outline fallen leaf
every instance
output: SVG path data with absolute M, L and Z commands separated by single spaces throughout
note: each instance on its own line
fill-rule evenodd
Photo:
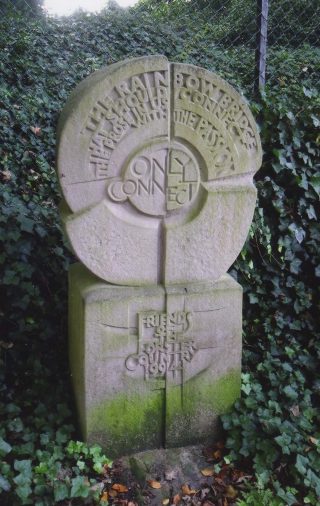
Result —
M 300 412 L 299 405 L 295 405 L 290 408 L 290 413 L 291 411 L 292 415 L 296 417 L 300 415 Z
M 39 135 L 41 134 L 41 128 L 39 127 L 35 127 L 31 126 L 30 128 L 33 133 L 38 136 Z
M 0 171 L 1 176 L 2 180 L 6 182 L 6 181 L 10 181 L 12 176 L 11 172 L 8 170 L 3 170 L 5 171 Z
M 201 470 L 201 474 L 206 477 L 209 477 L 214 475 L 214 469 L 209 467 L 208 467 L 206 468 L 205 468 Z
M 113 498 L 117 497 L 118 493 L 116 490 L 110 490 L 109 492 L 109 496 Z
M 215 504 L 210 501 L 205 501 L 203 504 L 203 506 L 215 506 L 213 505 Z
M 169 505 L 170 501 L 169 498 L 167 498 L 162 501 L 162 505 L 165 506 Z
M 137 503 L 130 501 L 129 501 L 127 506 L 138 506 Z
M 173 505 L 178 505 L 181 500 L 181 496 L 178 494 L 176 494 L 173 498 Z
M 157 481 L 153 480 L 148 480 L 148 483 L 151 488 L 156 489 L 160 489 L 161 487 L 161 483 Z
M 210 488 L 204 487 L 202 488 L 201 489 L 200 499 L 202 500 L 206 498 L 210 491 Z
M 237 484 L 239 484 L 248 480 L 250 480 L 254 477 L 251 475 L 242 475 L 244 476 L 240 476 L 236 481 Z
M 108 464 L 104 464 L 103 467 L 103 472 L 108 473 L 109 473 L 111 469 Z
M 190 488 L 188 484 L 185 484 L 181 486 L 182 494 L 185 495 L 193 495 L 197 493 L 197 491 L 193 489 Z
M 315 445 L 318 443 L 318 439 L 314 438 L 315 437 L 310 436 L 308 439 L 309 442 Z
M 101 498 L 100 500 L 101 502 L 105 502 L 108 503 L 109 495 L 107 491 L 103 493 Z
M 232 499 L 236 498 L 238 494 L 237 490 L 231 485 L 228 485 L 226 488 L 226 492 L 225 494 L 227 498 Z
M 128 492 L 128 488 L 124 485 L 120 484 L 115 483 L 117 484 L 113 484 L 111 488 L 115 491 L 119 493 L 123 493 Z
M 222 456 L 222 453 L 220 449 L 219 449 L 214 452 L 213 453 L 213 458 L 216 460 L 221 460 Z
M 101 494 L 103 492 L 104 484 L 100 482 L 101 483 L 95 483 L 95 484 L 90 486 L 90 490 L 94 492 L 99 491 L 100 491 Z
M 14 343 L 10 342 L 8 342 L 0 341 L 0 347 L 2 347 L 4 349 L 11 349 L 14 345 Z
M 222 480 L 224 480 L 230 469 L 229 465 L 225 464 L 224 463 L 218 475 L 218 479 L 219 478 Z

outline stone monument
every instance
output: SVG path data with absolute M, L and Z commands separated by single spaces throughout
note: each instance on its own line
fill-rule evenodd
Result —
M 203 441 L 212 437 L 217 429 L 218 416 L 230 407 L 240 393 L 242 313 L 242 289 L 226 272 L 243 247 L 252 220 L 256 197 L 253 176 L 261 165 L 261 146 L 255 122 L 245 101 L 231 86 L 214 74 L 195 66 L 168 62 L 164 56 L 151 56 L 123 61 L 96 72 L 77 86 L 63 110 L 58 130 L 58 173 L 65 201 L 61 211 L 66 233 L 72 248 L 80 262 L 71 266 L 69 280 L 69 326 L 71 371 L 82 430 L 86 441 L 99 443 L 111 454 L 115 455 L 164 446 L 181 446 Z

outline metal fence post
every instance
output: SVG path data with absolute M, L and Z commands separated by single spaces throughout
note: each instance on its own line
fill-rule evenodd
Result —
M 256 47 L 255 62 L 256 60 L 255 71 L 255 78 L 254 89 L 256 96 L 264 88 L 266 80 L 267 35 L 268 21 L 268 0 L 257 0 L 257 28 Z

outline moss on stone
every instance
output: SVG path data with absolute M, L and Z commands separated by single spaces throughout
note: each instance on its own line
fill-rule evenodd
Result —
M 128 389 L 127 393 L 118 394 L 114 399 L 104 402 L 88 411 L 88 433 L 103 434 L 102 440 L 106 441 L 106 450 L 117 456 L 149 448 L 160 448 L 164 443 L 164 435 L 166 431 L 167 446 L 181 446 L 197 442 L 214 437 L 214 432 L 218 422 L 218 415 L 227 412 L 240 394 L 240 370 L 234 369 L 212 383 L 204 372 L 191 379 L 182 387 L 184 391 L 182 395 L 180 386 L 174 386 L 166 391 L 166 401 L 164 390 L 143 390 L 136 393 L 134 382 Z M 212 433 L 207 431 L 211 421 Z M 166 420 L 164 423 L 164 412 L 166 408 Z
M 216 436 L 219 431 L 219 424 L 218 415 L 222 414 L 227 412 L 240 394 L 241 382 L 241 374 L 239 369 L 232 369 L 216 381 L 211 381 L 210 377 L 206 376 L 206 370 L 190 380 L 183 386 L 184 392 L 182 399 L 180 387 L 174 387 L 167 392 L 166 401 L 166 446 L 182 446 L 211 439 Z
M 162 445 L 163 429 L 163 421 L 164 391 L 158 390 L 153 390 L 137 393 L 133 393 L 133 387 L 130 392 L 118 394 L 115 398 L 101 403 L 87 412 L 87 425 L 88 437 L 90 440 L 90 433 L 99 434 L 105 434 L 101 439 L 107 443 L 112 455 L 120 455 L 125 453 L 129 453 L 147 448 L 159 447 Z
M 236 399 L 240 396 L 241 386 L 241 371 L 238 369 L 233 369 L 214 383 L 213 385 L 208 388 L 208 394 L 211 395 L 213 405 L 216 413 L 220 415 L 227 412 L 231 407 L 234 403 Z

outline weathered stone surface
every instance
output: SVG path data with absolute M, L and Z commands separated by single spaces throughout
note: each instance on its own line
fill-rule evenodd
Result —
M 252 219 L 256 195 L 252 177 L 261 164 L 261 146 L 255 122 L 243 98 L 230 86 L 216 75 L 194 66 L 182 64 L 171 64 L 163 56 L 152 56 L 125 61 L 98 71 L 81 83 L 70 98 L 60 120 L 58 150 L 58 167 L 60 182 L 70 212 L 64 214 L 65 228 L 73 249 L 79 258 L 94 274 L 111 283 L 134 286 L 162 283 L 169 284 L 203 281 L 214 281 L 227 271 L 241 250 Z
M 226 411 L 238 396 L 240 391 L 242 289 L 230 276 L 225 275 L 216 283 L 200 283 L 169 286 L 126 287 L 110 285 L 93 276 L 79 264 L 71 266 L 69 283 L 70 355 L 72 375 L 83 434 L 88 442 L 98 442 L 116 456 L 148 448 L 167 446 L 179 446 L 207 440 L 217 431 L 218 415 Z
M 218 433 L 218 416 L 230 407 L 240 393 L 242 289 L 226 272 L 242 249 L 252 219 L 256 196 L 253 178 L 261 163 L 261 146 L 255 122 L 245 101 L 231 86 L 214 74 L 192 65 L 170 63 L 161 55 L 123 61 L 97 72 L 82 82 L 71 96 L 61 116 L 58 143 L 58 171 L 64 198 L 61 214 L 72 249 L 86 268 L 78 264 L 71 267 L 69 281 L 70 363 L 83 435 L 87 441 L 101 443 L 111 455 L 119 455 L 149 448 L 182 446 L 205 440 Z
M 209 466 L 203 454 L 204 447 L 200 445 L 194 446 L 179 448 L 161 449 L 151 450 L 124 457 L 114 462 L 114 472 L 119 471 L 116 476 L 116 480 L 131 487 L 133 483 L 138 482 L 142 490 L 149 489 L 151 493 L 148 499 L 150 506 L 160 506 L 164 500 L 181 493 L 181 485 L 188 484 L 190 488 L 196 490 L 212 483 L 212 477 L 205 477 L 201 474 L 201 470 Z M 148 482 L 155 479 L 161 483 L 161 489 L 150 489 Z M 144 497 L 139 503 L 139 497 L 136 497 L 137 503 L 142 505 Z

